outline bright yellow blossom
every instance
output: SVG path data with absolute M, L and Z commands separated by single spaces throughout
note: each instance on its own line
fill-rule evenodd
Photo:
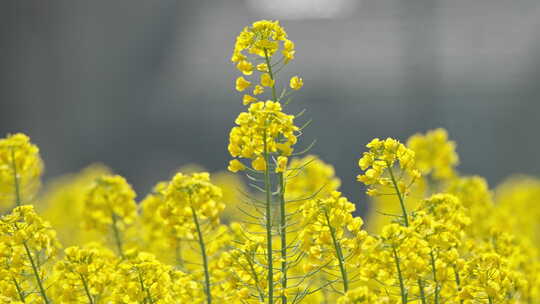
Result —
M 97 229 L 103 231 L 108 231 L 112 225 L 120 230 L 124 230 L 125 226 L 134 222 L 136 214 L 136 205 L 134 200 L 136 195 L 131 187 L 123 177 L 116 175 L 110 175 L 97 178 L 93 186 L 86 195 L 84 213 L 84 223 L 87 228 L 92 229 Z
M 33 198 L 41 183 L 40 178 L 43 172 L 43 163 L 40 156 L 38 147 L 32 144 L 29 137 L 21 133 L 17 133 L 0 140 L 0 209 L 10 206 L 29 203 Z
M 407 147 L 415 152 L 416 166 L 423 176 L 424 175 L 432 174 L 434 179 L 447 179 L 451 178 L 455 175 L 454 168 L 458 162 L 458 156 L 455 151 L 455 143 L 448 140 L 448 135 L 446 130 L 440 128 L 428 132 L 425 134 L 416 134 L 410 137 L 407 142 Z
M 252 168 L 258 171 L 262 171 L 266 170 L 266 162 L 264 158 L 260 156 L 256 158 L 252 161 Z
M 268 69 L 268 65 L 265 63 L 261 63 L 256 66 L 256 69 L 261 72 L 266 72 L 270 71 Z
M 229 162 L 228 170 L 234 173 L 245 170 L 246 166 L 239 161 L 240 160 L 234 159 Z
M 286 171 L 288 159 L 286 156 L 279 156 L 277 160 L 276 171 L 276 172 L 280 173 L 280 172 L 282 173 Z
M 55 303 L 125 304 L 220 303 L 241 304 L 316 303 L 359 304 L 540 304 L 540 250 L 538 232 L 540 225 L 540 180 L 534 177 L 516 176 L 491 190 L 483 177 L 461 176 L 455 168 L 458 160 L 454 144 L 443 129 L 413 135 L 405 146 L 393 138 L 372 140 L 358 162 L 361 171 L 358 180 L 365 184 L 374 206 L 366 223 L 379 229 L 364 231 L 364 220 L 357 215 L 357 208 L 365 210 L 362 199 L 349 200 L 337 191 L 341 184 L 332 166 L 311 155 L 296 159 L 295 146 L 304 129 L 295 125 L 295 116 L 285 113 L 284 108 L 291 100 L 280 102 L 302 86 L 302 79 L 296 76 L 278 90 L 273 80 L 279 70 L 295 56 L 294 45 L 278 22 L 262 20 L 247 27 L 238 36 L 232 58 L 242 75 L 237 82 L 241 90 L 253 89 L 254 93 L 244 95 L 245 110 L 239 114 L 229 135 L 230 172 L 244 171 L 254 191 L 248 190 L 238 175 L 226 172 L 211 176 L 195 165 L 185 166 L 168 181 L 158 182 L 138 205 L 135 201 L 135 193 L 125 179 L 100 166 L 93 166 L 79 174 L 66 176 L 46 187 L 47 194 L 37 199 L 43 218 L 28 204 L 37 190 L 43 166 L 37 149 L 25 135 L 17 134 L 0 140 L 0 196 L 3 206 L 20 205 L 0 216 L 0 304 Z M 69 246 L 62 248 L 53 229 L 57 227 Z M 265 93 L 264 85 L 271 88 L 263 102 L 252 96 Z M 96 235 L 78 233 L 81 224 Z M 265 81 L 248 80 L 243 77 L 254 74 Z
M 38 216 L 31 205 L 23 205 L 13 209 L 11 213 L 0 217 L 0 274 L 4 277 L 10 278 L 11 283 L 15 284 L 17 291 L 17 296 L 12 299 L 18 299 L 32 292 L 38 294 L 41 299 L 35 302 L 46 303 L 50 301 L 50 294 L 46 287 L 49 285 L 50 277 L 46 276 L 46 271 L 47 263 L 54 259 L 60 246 L 55 233 L 50 224 Z M 38 287 L 23 291 L 21 286 L 27 287 L 28 285 Z
M 118 262 L 113 252 L 96 244 L 89 244 L 86 248 L 82 248 L 75 246 L 66 248 L 64 258 L 55 265 L 54 269 L 56 278 L 63 283 L 54 285 L 53 292 L 55 299 L 66 302 L 87 302 L 94 303 L 99 300 L 104 302 L 108 299 L 110 286 L 115 283 L 115 267 Z
M 248 50 L 248 53 L 257 55 L 263 57 L 266 55 L 271 56 L 276 52 L 279 46 L 278 41 L 286 41 L 287 34 L 277 21 L 270 21 L 262 20 L 253 23 L 251 27 L 246 27 L 237 38 L 232 58 L 233 63 L 245 59 L 244 50 Z M 291 46 L 288 42 L 288 49 L 290 53 L 294 49 L 294 45 Z
M 244 75 L 251 75 L 253 72 L 253 66 L 250 61 L 245 60 L 243 60 L 237 63 L 237 69 L 241 71 Z
M 110 234 L 120 255 L 123 255 L 123 238 L 122 233 L 135 221 L 137 213 L 137 206 L 134 200 L 136 195 L 131 187 L 124 178 L 118 175 L 106 175 L 96 179 L 93 186 L 89 190 L 86 195 L 83 213 L 83 226 L 87 229 Z
M 180 237 L 191 239 L 196 239 L 196 224 L 193 220 L 193 213 L 197 214 L 201 221 L 205 221 L 216 226 L 219 222 L 219 214 L 224 209 L 224 205 L 220 200 L 222 190 L 210 183 L 210 175 L 204 172 L 202 173 L 195 173 L 191 175 L 187 175 L 182 173 L 177 173 L 169 184 L 165 192 L 165 199 L 166 203 L 161 210 L 161 215 L 165 222 L 166 227 Z
M 264 74 L 261 74 L 260 81 L 261 85 L 265 87 L 273 87 L 274 85 L 274 81 L 270 75 L 271 74 L 266 73 L 262 73 Z
M 256 85 L 253 91 L 253 95 L 259 95 L 263 93 L 264 93 L 264 87 L 263 87 L 260 85 Z
M 250 95 L 246 94 L 243 97 L 243 104 L 246 105 L 251 104 L 249 103 L 257 102 L 257 98 L 254 97 Z
M 280 104 L 272 101 L 254 103 L 250 105 L 248 112 L 240 113 L 235 122 L 238 125 L 231 130 L 230 135 L 229 151 L 232 156 L 252 159 L 256 170 L 264 168 L 262 164 L 264 153 L 277 153 L 282 154 L 291 150 L 291 146 L 295 144 L 297 140 L 296 134 L 298 127 L 293 124 L 294 116 L 283 113 Z
M 241 76 L 237 78 L 236 83 L 236 90 L 240 92 L 244 91 L 246 89 L 251 85 L 251 82 L 247 81 L 244 77 Z
M 293 76 L 290 80 L 290 88 L 294 90 L 299 90 L 302 88 L 303 84 L 303 79 L 297 76 Z

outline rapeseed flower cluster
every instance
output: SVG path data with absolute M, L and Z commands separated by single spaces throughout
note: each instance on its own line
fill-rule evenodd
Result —
M 364 152 L 358 163 L 360 168 L 365 171 L 364 174 L 358 175 L 357 180 L 369 186 L 366 193 L 371 196 L 386 194 L 393 194 L 392 192 L 388 193 L 384 191 L 395 191 L 395 194 L 402 199 L 407 196 L 410 188 L 415 181 L 420 176 L 420 172 L 415 168 L 414 158 L 415 154 L 413 150 L 408 149 L 401 143 L 395 139 L 389 138 L 383 141 L 376 138 L 365 147 L 369 148 L 369 152 Z M 397 169 L 404 173 L 396 174 Z M 393 167 L 398 163 L 398 168 Z
M 462 175 L 456 168 L 459 159 L 455 145 L 443 128 L 414 135 L 403 143 L 393 138 L 371 140 L 366 151 L 358 151 L 359 180 L 368 194 L 370 206 L 365 222 L 356 210 L 362 201 L 344 196 L 339 190 L 341 183 L 333 167 L 314 155 L 300 156 L 313 146 L 294 152 L 305 126 L 296 126 L 297 116 L 285 113 L 291 94 L 303 86 L 303 80 L 296 75 L 280 85 L 278 72 L 295 57 L 294 45 L 278 22 L 262 20 L 246 27 L 238 36 L 231 59 L 243 75 L 235 83 L 238 91 L 253 90 L 242 98 L 248 109 L 239 114 L 230 133 L 228 149 L 233 159 L 228 166 L 229 172 L 210 174 L 195 166 L 183 167 L 168 180 L 159 182 L 140 202 L 127 180 L 101 165 L 93 165 L 76 174 L 67 175 L 45 186 L 45 193 L 36 196 L 44 169 L 38 150 L 26 135 L 16 134 L 0 140 L 0 205 L 3 211 L 0 218 L 0 303 L 142 303 L 146 304 L 175 303 L 244 303 L 433 304 L 540 304 L 540 251 L 538 231 L 540 220 L 540 179 L 516 175 L 492 190 L 482 177 Z M 235 174 L 244 172 L 249 184 Z M 258 98 L 266 92 L 269 96 L 263 101 Z
M 453 141 L 449 141 L 447 132 L 443 129 L 438 129 L 428 132 L 425 134 L 416 134 L 410 137 L 407 142 L 407 147 L 408 147 L 415 152 L 416 166 L 423 176 L 431 175 L 434 179 L 443 180 L 452 178 L 455 174 L 453 169 L 459 160 L 457 153 L 455 151 L 455 144 Z
M 291 155 L 293 151 L 293 146 L 297 141 L 297 137 L 296 132 L 300 129 L 294 123 L 294 116 L 283 113 L 280 102 L 268 101 L 266 102 L 258 102 L 249 106 L 248 112 L 242 112 L 234 122 L 238 125 L 232 129 L 230 133 L 230 141 L 228 149 L 232 157 L 237 157 L 251 159 L 251 167 L 255 170 L 260 171 L 264 171 L 269 164 L 268 157 L 270 153 L 276 154 L 277 156 L 275 167 L 276 172 L 282 172 L 287 163 L 287 157 Z M 230 161 L 229 170 L 233 172 L 244 170 L 247 167 L 237 159 Z
M 31 143 L 29 137 L 21 133 L 17 133 L 0 140 L 0 211 L 15 202 L 17 206 L 27 203 L 31 203 L 34 196 L 41 184 L 40 178 L 43 172 L 43 163 L 39 155 L 39 148 Z
M 135 221 L 137 208 L 135 201 L 136 194 L 124 178 L 118 175 L 105 175 L 96 179 L 94 184 L 86 194 L 83 212 L 83 226 L 89 230 L 95 230 L 104 233 L 112 232 L 113 240 L 120 255 L 124 256 L 124 248 L 122 240 L 122 233 Z

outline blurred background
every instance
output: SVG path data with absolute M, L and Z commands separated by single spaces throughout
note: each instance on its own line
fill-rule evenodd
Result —
M 80 169 L 91 163 L 103 162 L 128 179 L 135 186 L 140 198 L 147 193 L 155 182 L 168 178 L 175 169 L 189 163 L 197 163 L 212 171 L 224 170 L 230 158 L 227 151 L 228 133 L 237 114 L 243 109 L 240 93 L 234 91 L 234 80 L 239 75 L 230 60 L 235 37 L 243 27 L 258 19 L 280 19 L 297 47 L 296 59 L 287 67 L 287 73 L 303 76 L 305 84 L 288 110 L 293 113 L 305 108 L 312 123 L 299 147 L 308 145 L 313 138 L 318 141 L 312 152 L 333 165 L 343 182 L 343 191 L 363 209 L 362 188 L 354 179 L 358 173 L 357 160 L 371 138 L 392 136 L 404 140 L 410 135 L 443 126 L 458 145 L 461 173 L 485 175 L 492 186 L 513 173 L 540 175 L 540 2 L 533 0 L 241 0 L 215 1 L 37 1 L 2 1 L 0 6 L 0 134 L 26 132 L 39 147 L 46 164 L 46 179 Z

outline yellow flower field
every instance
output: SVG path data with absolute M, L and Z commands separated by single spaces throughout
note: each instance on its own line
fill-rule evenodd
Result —
M 287 113 L 287 106 L 304 85 L 302 77 L 280 79 L 280 71 L 291 64 L 296 56 L 295 45 L 279 22 L 262 20 L 244 28 L 237 37 L 231 59 L 241 74 L 233 83 L 247 109 L 236 117 L 230 133 L 228 149 L 231 157 L 227 172 L 211 174 L 191 168 L 183 168 L 168 180 L 157 182 L 152 192 L 139 200 L 128 181 L 102 165 L 93 165 L 78 173 L 65 176 L 46 184 L 40 192 L 44 164 L 36 147 L 25 134 L 7 135 L 0 143 L 0 303 L 269 303 L 407 304 L 540 303 L 540 179 L 516 175 L 492 190 L 480 176 L 463 176 L 456 169 L 459 160 L 454 143 L 443 128 L 416 134 L 403 143 L 393 138 L 374 139 L 358 152 L 358 164 L 350 164 L 358 174 L 358 187 L 363 187 L 370 199 L 370 213 L 361 218 L 355 211 L 357 206 L 339 192 L 341 181 L 335 176 L 334 168 L 297 143 L 310 123 L 300 115 Z

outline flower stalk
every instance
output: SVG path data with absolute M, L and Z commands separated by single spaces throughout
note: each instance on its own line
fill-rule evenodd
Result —
M 208 261 L 203 235 L 197 214 L 192 205 L 191 207 L 193 218 L 197 232 L 198 237 L 198 241 L 200 248 L 203 264 L 205 280 L 205 292 L 208 304 L 212 303 L 211 289 L 210 280 Z
M 268 304 L 274 304 L 273 293 L 274 284 L 273 279 L 273 264 L 272 229 L 272 216 L 271 218 L 272 210 L 271 205 L 272 201 L 271 194 L 270 168 L 270 163 L 268 150 L 267 143 L 267 132 L 265 128 L 263 136 L 263 146 L 264 148 L 263 155 L 265 163 L 264 176 L 265 196 L 266 200 L 265 204 L 266 230 L 267 256 L 268 278 Z

